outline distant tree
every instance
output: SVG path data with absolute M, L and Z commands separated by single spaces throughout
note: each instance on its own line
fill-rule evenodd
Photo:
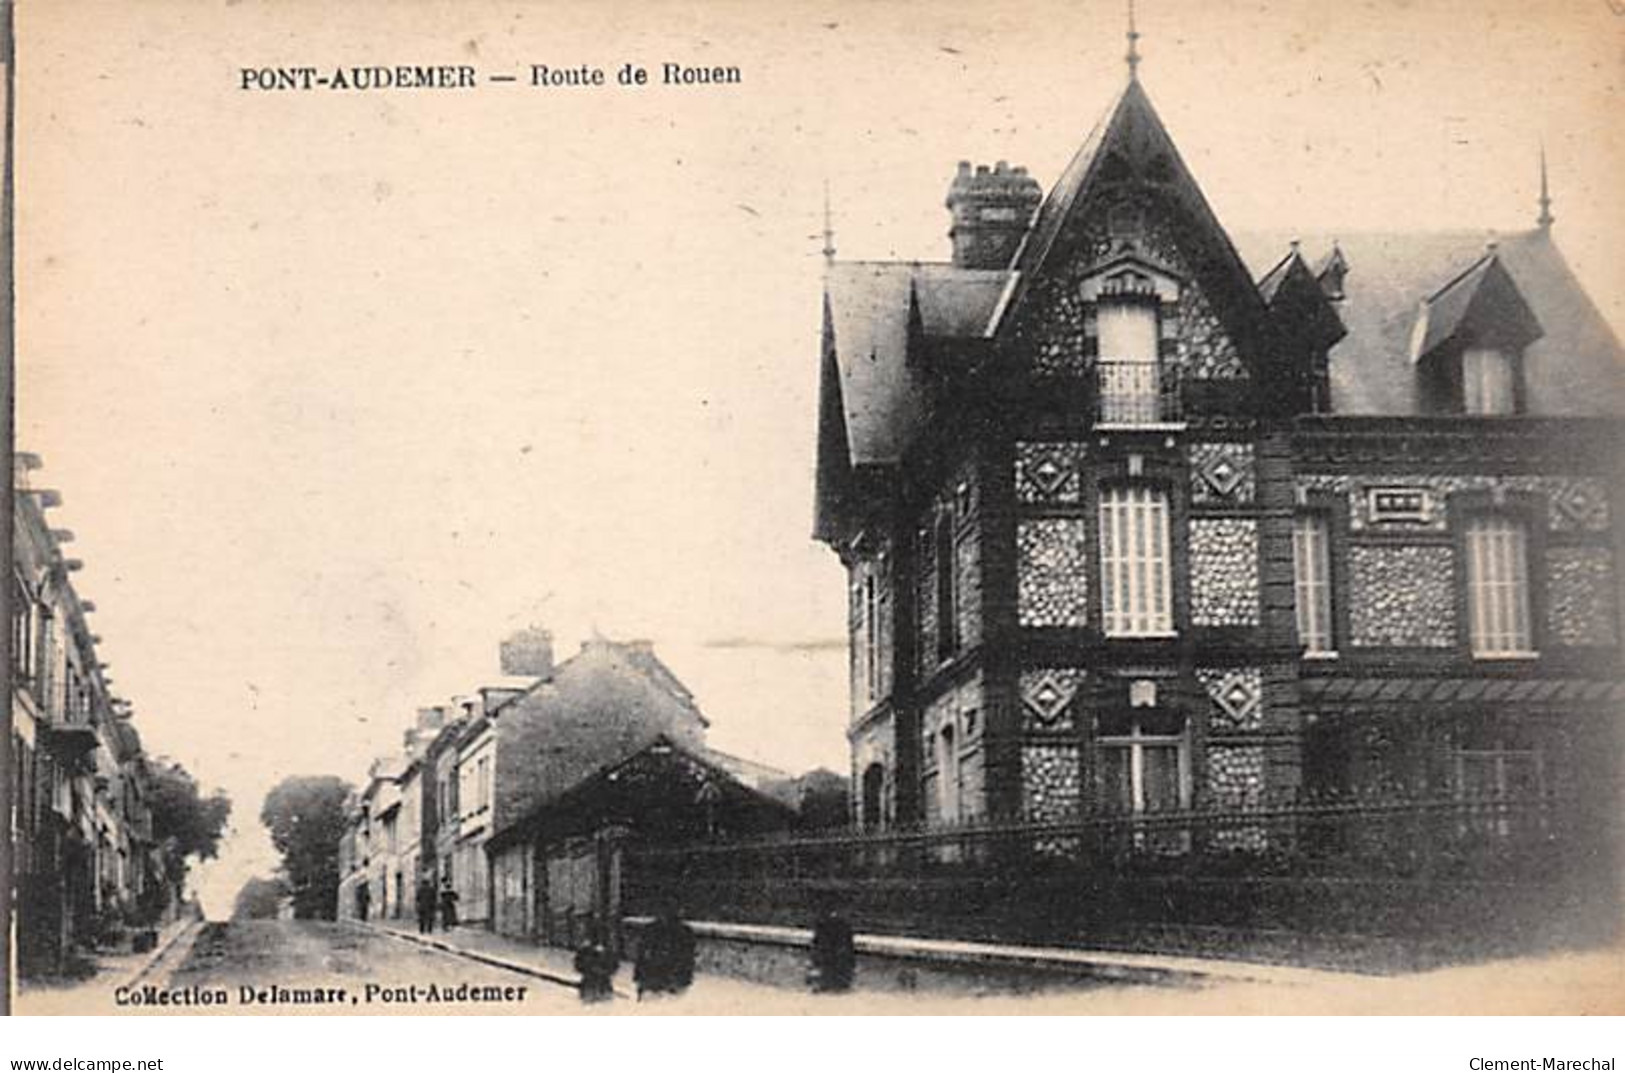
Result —
M 283 780 L 267 794 L 260 817 L 283 861 L 282 869 L 293 895 L 295 916 L 300 919 L 333 919 L 336 915 L 339 879 L 338 850 L 345 823 L 345 803 L 353 788 L 337 776 L 294 776 Z
M 822 767 L 793 778 L 771 784 L 763 789 L 770 795 L 795 807 L 798 813 L 798 826 L 805 829 L 827 829 L 846 826 L 850 823 L 849 802 L 849 779 Z
M 223 792 L 216 791 L 204 797 L 192 775 L 181 764 L 165 760 L 154 760 L 149 765 L 146 789 L 155 841 L 163 848 L 167 875 L 179 882 L 185 875 L 190 857 L 205 860 L 215 857 L 231 811 L 231 802 Z
M 288 894 L 288 885 L 284 879 L 256 877 L 249 879 L 237 893 L 231 917 L 235 920 L 272 919 L 276 917 L 281 900 Z

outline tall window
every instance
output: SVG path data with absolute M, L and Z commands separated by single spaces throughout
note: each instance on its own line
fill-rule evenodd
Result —
M 1103 614 L 1105 633 L 1117 636 L 1141 636 L 1164 635 L 1172 632 L 1168 502 L 1160 490 L 1141 485 L 1104 488 L 1101 501 L 1100 520 Z
M 1101 422 L 1117 424 L 1142 424 L 1160 421 L 1158 363 L 1158 326 L 1156 312 L 1151 305 L 1140 302 L 1111 301 L 1099 303 L 1096 320 L 1098 330 L 1101 412 Z
M 957 822 L 960 815 L 960 777 L 959 760 L 954 726 L 950 723 L 942 728 L 937 737 L 937 753 L 939 813 L 943 823 Z
M 1140 813 L 1175 810 L 1189 805 L 1188 751 L 1182 726 L 1161 721 L 1133 719 L 1115 727 L 1103 726 L 1103 735 L 1098 740 L 1098 762 L 1101 804 L 1104 809 L 1124 813 Z
M 1471 641 L 1473 653 L 1481 657 L 1531 655 L 1533 648 L 1527 566 L 1527 545 L 1524 527 L 1515 519 L 1498 513 L 1474 516 L 1467 525 L 1466 544 Z
M 30 680 L 34 670 L 33 648 L 34 640 L 33 614 L 34 602 L 22 583 L 14 578 L 12 589 L 12 604 L 10 609 L 11 625 L 10 643 L 13 673 L 19 680 Z
M 954 530 L 954 514 L 950 511 L 945 511 L 936 519 L 934 564 L 936 572 L 937 618 L 937 654 L 939 660 L 947 660 L 957 652 L 959 646 L 956 567 L 957 563 Z
M 865 566 L 861 587 L 861 605 L 865 693 L 867 699 L 873 702 L 880 694 L 879 652 L 879 605 L 878 586 L 873 567 Z
M 1324 514 L 1303 514 L 1295 517 L 1293 535 L 1294 540 L 1295 594 L 1298 637 L 1307 654 L 1331 654 L 1336 650 L 1333 639 L 1328 520 Z
M 1516 370 L 1511 354 L 1503 349 L 1473 348 L 1465 351 L 1462 357 L 1463 406 L 1466 413 L 1476 415 L 1508 415 L 1516 412 Z

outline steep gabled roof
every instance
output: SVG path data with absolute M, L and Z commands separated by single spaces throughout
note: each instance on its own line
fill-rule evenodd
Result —
M 1332 349 L 1330 373 L 1333 414 L 1397 416 L 1419 414 L 1417 373 L 1411 359 L 1413 335 L 1422 301 L 1446 291 L 1470 297 L 1477 289 L 1463 286 L 1486 259 L 1486 234 L 1480 231 L 1338 233 L 1335 242 L 1346 263 L 1345 299 L 1334 304 L 1348 334 Z M 1529 413 L 1558 416 L 1617 415 L 1625 412 L 1625 349 L 1574 275 L 1549 232 L 1534 230 L 1499 237 L 1495 259 L 1545 333 L 1524 351 L 1524 377 Z M 1278 265 L 1290 233 L 1237 233 L 1238 246 L 1263 275 Z M 1335 243 L 1331 235 L 1301 234 L 1302 248 L 1328 257 Z
M 984 339 L 1010 278 L 1006 271 L 959 268 L 945 263 L 893 262 L 834 262 L 826 273 L 821 358 L 814 537 L 828 541 L 839 533 L 856 469 L 897 464 L 925 420 L 925 371 L 919 354 L 910 350 L 927 341 Z
M 829 268 L 826 285 L 830 340 L 835 358 L 850 462 L 855 466 L 896 463 L 901 457 L 923 417 L 921 368 L 908 352 L 911 319 L 931 338 L 965 339 L 983 337 L 1008 275 L 1004 271 L 965 269 L 942 263 L 873 262 L 837 262 Z
M 1014 257 L 1012 299 L 1002 308 L 998 328 L 1014 323 L 1024 296 L 1066 244 L 1067 224 L 1087 207 L 1092 192 L 1103 183 L 1134 179 L 1152 184 L 1187 217 L 1192 228 L 1180 230 L 1179 241 L 1192 244 L 1185 252 L 1192 269 L 1237 341 L 1255 342 L 1264 322 L 1264 310 L 1248 269 L 1204 197 L 1138 79 L 1131 79 L 1084 141 L 1038 211 L 1031 230 Z M 1244 345 L 1244 353 L 1258 349 Z

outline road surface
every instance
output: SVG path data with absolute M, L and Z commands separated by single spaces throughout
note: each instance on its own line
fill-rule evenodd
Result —
M 76 1012 L 211 1014 L 515 1014 L 581 1013 L 583 1009 L 572 987 L 494 967 L 347 924 L 316 921 L 237 921 L 205 924 L 184 957 L 165 958 L 158 969 L 131 986 L 116 986 L 105 979 L 75 990 Z M 86 1009 L 90 1001 L 106 1009 Z

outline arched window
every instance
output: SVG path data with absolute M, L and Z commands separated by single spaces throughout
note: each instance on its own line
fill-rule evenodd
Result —
M 861 781 L 860 819 L 861 827 L 866 830 L 875 830 L 885 827 L 884 795 L 885 773 L 884 766 L 878 762 L 873 762 L 864 770 Z

